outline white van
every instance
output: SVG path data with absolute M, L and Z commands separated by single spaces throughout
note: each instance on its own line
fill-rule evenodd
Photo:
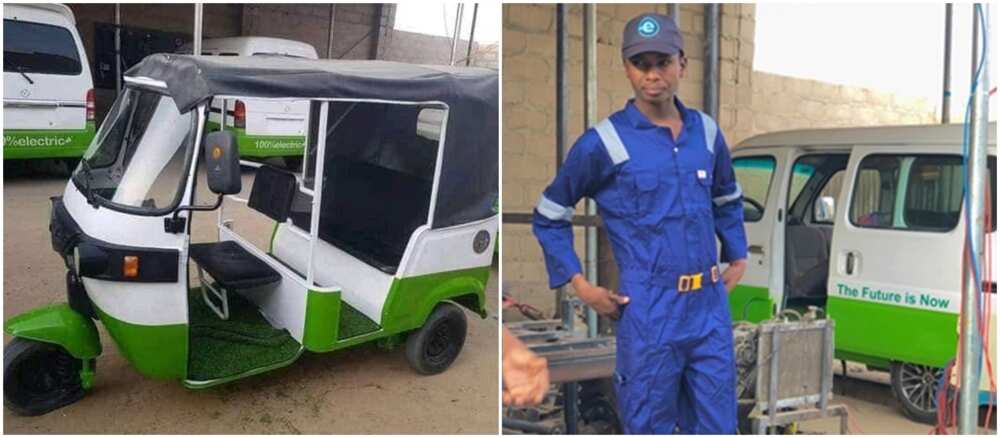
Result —
M 748 269 L 742 282 L 729 294 L 733 319 L 760 321 L 788 308 L 822 307 L 835 322 L 835 354 L 838 359 L 854 361 L 891 372 L 892 387 L 906 414 L 916 420 L 933 421 L 937 407 L 932 395 L 946 363 L 956 356 L 958 315 L 960 310 L 964 235 L 962 125 L 935 125 L 790 131 L 760 135 L 742 142 L 732 153 L 734 169 L 744 194 L 745 227 L 749 246 Z M 996 122 L 989 124 L 988 155 L 990 187 L 996 187 Z M 996 244 L 996 192 L 992 190 L 992 221 L 986 225 L 993 248 Z
M 80 38 L 76 28 L 74 15 L 67 6 L 59 4 L 4 4 L 4 95 L 4 159 L 66 158 L 71 160 L 79 158 L 87 148 L 95 134 L 95 99 L 90 67 Z
M 242 158 L 259 159 L 274 157 L 283 157 L 289 167 L 297 168 L 301 165 L 308 125 L 309 105 L 307 101 L 285 101 L 246 99 L 226 102 L 225 128 L 236 132 Z M 249 36 L 207 39 L 202 41 L 201 56 L 279 56 L 310 59 L 319 59 L 314 46 L 303 42 L 277 38 Z M 219 129 L 222 102 L 213 101 L 208 124 L 210 130 Z M 179 48 L 178 53 L 192 54 L 192 43 Z

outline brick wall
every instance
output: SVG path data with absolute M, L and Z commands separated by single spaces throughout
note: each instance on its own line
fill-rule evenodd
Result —
M 450 59 L 452 47 L 452 38 L 397 30 L 392 30 L 385 39 L 385 47 L 381 54 L 380 59 L 402 62 L 428 64 L 447 65 Z M 498 63 L 497 44 L 485 44 L 473 43 L 471 66 L 492 68 L 497 69 Z M 456 51 L 455 59 L 456 65 L 464 66 L 468 45 L 468 40 L 460 39 Z
M 902 123 L 934 123 L 933 105 L 925 101 L 898 97 L 882 92 L 829 84 L 753 71 L 755 6 L 751 4 L 723 4 L 720 18 L 720 106 L 719 123 L 731 146 L 757 133 L 795 128 Z M 555 171 L 555 5 L 518 4 L 503 6 L 503 145 L 502 202 L 504 212 L 530 212 Z M 632 94 L 626 79 L 620 57 L 622 30 L 627 20 L 641 13 L 650 11 L 668 13 L 665 4 L 631 5 L 615 4 L 597 6 L 598 68 L 598 92 L 597 111 L 599 120 L 619 109 Z M 554 308 L 553 294 L 549 291 L 541 251 L 528 225 L 505 223 L 502 227 L 503 283 L 505 292 L 550 314 Z M 680 8 L 680 26 L 689 60 L 687 76 L 682 82 L 679 94 L 686 104 L 695 108 L 702 108 L 702 78 L 704 70 L 704 5 L 682 4 Z M 569 123 L 567 133 L 570 143 L 583 132 L 582 25 L 582 6 L 569 6 Z M 583 232 L 576 229 L 576 249 L 582 260 Z M 583 201 L 576 212 L 582 213 Z

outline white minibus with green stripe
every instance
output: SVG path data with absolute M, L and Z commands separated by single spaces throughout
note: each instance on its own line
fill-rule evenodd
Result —
M 838 359 L 861 362 L 871 368 L 890 371 L 893 389 L 908 417 L 932 423 L 936 413 L 935 389 L 945 364 L 956 356 L 957 327 L 961 298 L 963 246 L 966 238 L 963 179 L 963 125 L 931 125 L 786 131 L 755 136 L 735 147 L 732 155 L 735 172 L 744 194 L 745 227 L 749 246 L 748 269 L 742 281 L 729 295 L 733 320 L 761 321 L 785 309 L 819 306 L 835 321 L 835 354 Z M 996 124 L 989 124 L 988 165 L 992 221 L 985 226 L 995 248 Z M 995 283 L 983 287 L 995 294 Z
M 262 160 L 274 157 L 282 158 L 287 168 L 298 170 L 302 164 L 309 113 L 309 101 L 278 101 L 262 99 L 231 99 L 224 102 L 220 98 L 212 101 L 208 124 L 209 131 L 224 129 L 236 133 L 242 159 Z M 281 57 L 300 59 L 319 59 L 315 48 L 307 43 L 288 39 L 252 36 L 205 39 L 202 43 L 201 56 L 228 57 L 232 56 Z M 192 45 L 188 43 L 179 49 L 178 53 L 188 54 L 192 53 Z M 221 116 L 225 105 L 225 117 Z
M 4 118 L 4 135 L 3 152 L 5 160 L 55 159 L 75 162 L 89 146 L 95 134 L 95 101 L 91 72 L 84 48 L 76 28 L 74 15 L 67 6 L 59 4 L 4 4 L 4 90 L 3 94 Z

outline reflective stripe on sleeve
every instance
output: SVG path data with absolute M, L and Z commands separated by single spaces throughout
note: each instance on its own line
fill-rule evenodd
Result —
M 739 184 L 737 182 L 735 191 L 733 193 L 713 198 L 713 201 L 716 206 L 720 206 L 732 201 L 736 200 L 742 196 L 742 190 Z
M 595 125 L 595 129 L 600 137 L 614 164 L 616 165 L 629 160 L 629 155 L 610 119 L 607 118 Z
M 570 221 L 574 213 L 574 209 L 569 207 L 565 207 L 549 199 L 543 194 L 542 194 L 536 209 L 543 216 L 554 221 Z
M 706 146 L 710 154 L 714 154 L 714 145 L 718 131 L 718 127 L 715 121 L 711 117 L 704 113 L 699 111 L 702 121 Z

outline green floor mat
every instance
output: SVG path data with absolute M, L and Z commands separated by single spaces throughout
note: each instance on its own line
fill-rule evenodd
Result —
M 221 320 L 204 302 L 201 293 L 189 295 L 189 312 L 190 323 L 188 379 L 195 381 L 206 381 L 234 376 L 249 371 L 279 364 L 294 359 L 299 352 L 300 346 L 286 330 L 273 328 L 263 317 L 252 303 L 234 294 L 229 294 L 229 305 L 230 319 Z
M 338 338 L 341 340 L 368 333 L 378 330 L 380 326 L 359 311 L 355 309 L 345 302 L 342 301 L 341 312 L 339 323 Z

